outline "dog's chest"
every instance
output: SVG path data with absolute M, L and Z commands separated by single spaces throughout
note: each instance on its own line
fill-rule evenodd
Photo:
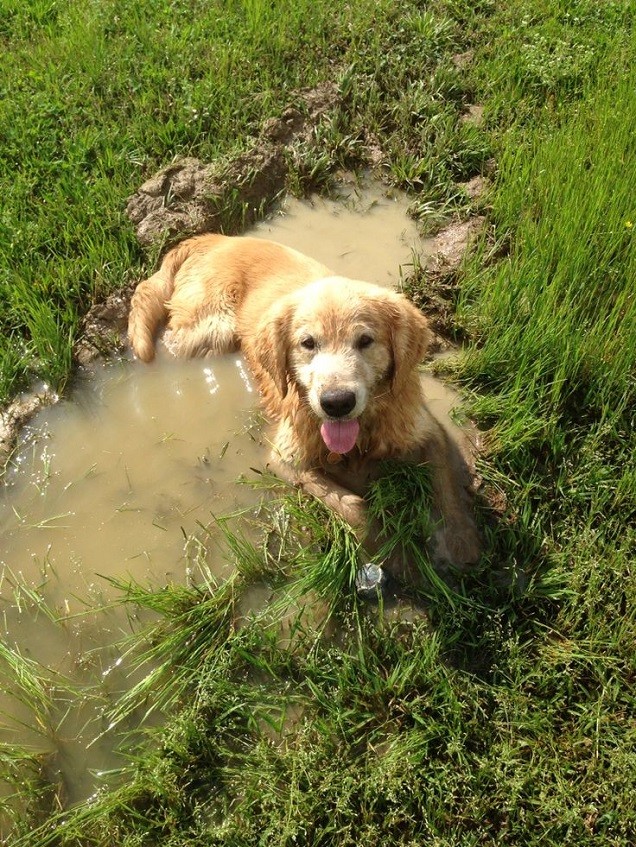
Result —
M 356 451 L 345 455 L 329 454 L 323 468 L 326 474 L 347 489 L 361 496 L 365 494 L 370 484 L 381 476 L 381 463 L 357 451 Z
M 357 451 L 345 455 L 329 454 L 322 465 L 324 472 L 332 479 L 344 487 L 360 496 L 365 496 L 371 483 L 379 479 L 386 470 L 385 462 L 372 458 Z M 424 460 L 422 448 L 415 448 L 406 455 L 399 457 L 399 461 L 417 464 Z

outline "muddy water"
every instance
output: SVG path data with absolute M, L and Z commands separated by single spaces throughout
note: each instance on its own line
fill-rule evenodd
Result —
M 407 214 L 407 203 L 404 195 L 398 192 L 388 192 L 384 186 L 373 186 L 360 190 L 350 187 L 335 199 L 315 198 L 307 201 L 288 198 L 282 206 L 280 212 L 256 226 L 251 234 L 274 240 L 312 256 L 338 274 L 396 288 L 400 280 L 400 268 L 409 266 L 413 260 L 413 251 L 420 257 L 432 249 L 432 240 L 422 239 L 413 220 Z
M 40 413 L 22 437 L 0 493 L 0 603 L 3 640 L 25 656 L 82 684 L 97 685 L 104 705 L 129 684 L 113 644 L 131 628 L 121 608 L 97 609 L 120 593 L 108 579 L 128 580 L 157 585 L 188 579 L 190 541 L 207 526 L 213 526 L 213 516 L 254 504 L 257 494 L 236 479 L 262 463 L 265 453 L 252 422 L 257 399 L 239 356 L 200 361 L 176 361 L 160 350 L 157 360 L 147 367 L 132 361 L 110 362 L 79 379 L 69 399 Z M 288 201 L 276 215 L 256 228 L 255 233 L 310 253 L 339 273 L 393 286 L 399 281 L 401 265 L 410 265 L 414 250 L 421 254 L 427 249 L 406 213 L 406 201 L 401 195 L 387 196 L 381 188 L 351 191 L 345 200 Z M 101 728 L 96 705 L 61 693 L 56 698 L 57 717 L 41 726 L 30 708 L 5 691 L 0 696 L 0 741 L 28 744 L 35 752 L 53 753 L 52 765 L 61 775 L 69 803 L 91 793 L 95 783 L 92 773 L 117 764 L 108 736 L 91 745 Z M 439 396 L 441 416 L 455 400 L 439 383 L 429 379 L 426 386 L 429 397 Z M 206 564 L 221 578 L 231 565 L 217 552 Z M 52 609 L 59 620 L 52 621 L 42 609 Z
M 48 604 L 64 614 L 81 610 L 87 600 L 98 604 L 112 594 L 106 578 L 131 576 L 143 581 L 183 579 L 184 541 L 216 513 L 239 507 L 248 497 L 247 489 L 232 485 L 238 475 L 260 460 L 258 441 L 249 429 L 249 411 L 257 404 L 243 362 L 235 356 L 195 363 L 176 360 L 164 353 L 149 367 L 122 361 L 105 365 L 79 383 L 70 398 L 40 414 L 7 475 L 2 524 L 2 567 L 31 586 L 39 586 Z
M 108 579 L 130 580 L 156 586 L 187 579 L 193 539 L 209 525 L 214 533 L 214 516 L 248 506 L 258 496 L 247 486 L 237 484 L 237 478 L 262 462 L 257 428 L 249 425 L 256 400 L 241 360 L 233 356 L 204 363 L 176 361 L 164 353 L 148 368 L 129 362 L 109 363 L 78 383 L 69 400 L 43 411 L 26 434 L 8 473 L 0 507 L 0 602 L 3 639 L 26 657 L 82 685 L 96 685 L 101 702 L 70 698 L 61 691 L 54 697 L 53 714 L 42 727 L 27 707 L 6 691 L 0 698 L 0 742 L 27 744 L 34 752 L 55 753 L 54 766 L 63 779 L 65 799 L 71 803 L 91 792 L 90 770 L 105 770 L 119 765 L 110 737 L 91 744 L 102 728 L 100 714 L 129 683 L 114 644 L 131 631 L 127 611 L 120 607 L 94 611 L 121 595 Z M 221 555 L 206 563 L 221 578 L 230 565 Z M 43 608 L 51 609 L 60 622 L 50 621 Z

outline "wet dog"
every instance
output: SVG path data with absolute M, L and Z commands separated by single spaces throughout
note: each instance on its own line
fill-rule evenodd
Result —
M 431 465 L 434 512 L 439 522 L 431 543 L 433 559 L 464 567 L 479 557 L 479 540 L 470 509 L 460 453 L 427 407 L 418 370 L 431 338 L 424 316 L 404 296 L 372 284 L 332 275 L 326 267 L 288 247 L 255 238 L 205 235 L 188 239 L 167 253 L 157 273 L 139 284 L 132 298 L 128 335 L 136 356 L 146 362 L 154 358 L 156 334 L 165 325 L 164 342 L 178 357 L 220 354 L 241 348 L 258 387 L 266 413 L 274 424 L 272 464 L 280 475 L 318 497 L 347 520 L 363 537 L 368 530 L 364 494 L 383 460 L 394 459 Z M 372 532 L 365 540 L 373 547 Z

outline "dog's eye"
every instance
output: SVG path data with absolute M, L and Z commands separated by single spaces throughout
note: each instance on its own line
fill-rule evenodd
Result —
M 300 346 L 307 350 L 314 350 L 316 346 L 315 339 L 309 335 L 302 338 L 300 342 Z
M 374 341 L 373 337 L 367 334 L 362 334 L 359 338 L 356 345 L 359 349 L 363 349 L 367 348 L 372 345 Z

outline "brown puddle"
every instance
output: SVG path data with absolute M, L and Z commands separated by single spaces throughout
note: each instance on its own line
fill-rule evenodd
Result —
M 237 476 L 259 461 L 260 449 L 249 429 L 250 413 L 257 403 L 241 359 L 235 356 L 195 362 L 176 360 L 164 353 L 149 367 L 122 361 L 106 364 L 76 386 L 70 399 L 42 412 L 27 434 L 7 476 L 1 532 L 3 540 L 2 565 L 32 587 L 40 586 L 48 605 L 64 613 L 81 611 L 87 598 L 93 605 L 110 597 L 105 577 L 133 576 L 136 580 L 165 581 L 183 578 L 184 538 L 211 521 L 211 513 L 226 512 L 242 505 L 249 495 L 246 489 L 233 485 Z
M 131 629 L 122 609 L 94 610 L 119 595 L 107 578 L 161 585 L 188 579 L 187 541 L 219 515 L 254 504 L 260 495 L 236 480 L 262 464 L 265 454 L 252 424 L 258 402 L 240 358 L 236 355 L 207 360 L 177 361 L 162 352 L 151 366 L 125 361 L 105 363 L 78 381 L 69 399 L 41 412 L 23 434 L 0 492 L 0 598 L 4 641 L 25 656 L 82 684 L 98 684 L 105 704 L 129 684 L 113 644 Z M 414 252 L 424 254 L 430 244 L 421 240 L 407 212 L 406 197 L 377 186 L 351 195 L 344 203 L 331 200 L 287 201 L 281 212 L 256 227 L 253 234 L 279 241 L 311 254 L 339 273 L 389 285 L 398 285 L 401 265 L 410 265 Z M 53 752 L 70 803 L 90 794 L 96 782 L 91 772 L 118 764 L 107 737 L 89 746 L 101 730 L 97 706 L 60 698 L 60 721 L 54 728 L 38 726 L 28 708 L 7 692 L 0 693 L 0 742 L 24 744 L 37 752 Z M 439 382 L 426 377 L 426 389 L 434 411 L 443 419 L 458 398 Z M 23 588 L 32 589 L 62 621 L 52 622 Z M 219 577 L 229 572 L 229 564 L 218 553 L 207 564 Z
M 250 234 L 276 241 L 305 253 L 327 265 L 334 273 L 383 285 L 397 287 L 400 280 L 400 267 L 411 265 L 414 253 L 425 256 L 432 248 L 432 240 L 424 240 L 420 237 L 415 222 L 407 215 L 408 203 L 404 195 L 398 192 L 388 193 L 384 186 L 376 186 L 357 192 L 352 189 L 343 199 L 329 199 L 317 197 L 307 201 L 290 198 L 286 199 L 280 213 L 255 226 Z

